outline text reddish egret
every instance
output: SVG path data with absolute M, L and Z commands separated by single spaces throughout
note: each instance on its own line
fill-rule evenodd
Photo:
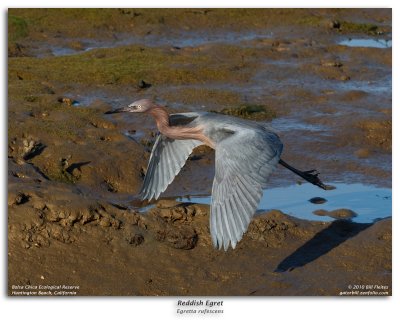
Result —
M 142 199 L 157 199 L 178 173 L 195 147 L 204 144 L 216 150 L 215 155 L 215 175 L 212 188 L 212 195 L 210 221 L 210 228 L 212 240 L 215 247 L 228 249 L 230 243 L 233 249 L 241 239 L 248 226 L 262 196 L 262 189 L 266 188 L 268 178 L 275 166 L 279 163 L 311 183 L 326 190 L 326 186 L 319 180 L 317 171 L 300 171 L 289 165 L 280 158 L 283 146 L 278 136 L 266 125 L 229 116 L 214 113 L 196 112 L 173 114 L 169 115 L 166 108 L 147 99 L 143 99 L 134 102 L 128 106 L 107 112 L 108 114 L 122 112 L 147 113 L 153 116 L 161 134 L 157 138 L 152 150 L 146 174 L 141 192 Z

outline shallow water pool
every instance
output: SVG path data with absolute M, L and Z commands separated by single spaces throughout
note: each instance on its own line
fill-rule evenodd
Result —
M 380 48 L 391 48 L 392 46 L 392 40 L 378 39 L 345 39 L 347 40 L 340 41 L 338 45 L 342 45 L 352 47 L 361 47 Z
M 362 223 L 370 223 L 391 216 L 392 212 L 392 193 L 391 189 L 385 188 L 378 188 L 371 185 L 335 183 L 331 184 L 337 189 L 326 191 L 307 183 L 285 187 L 266 189 L 260 202 L 257 212 L 262 212 L 273 209 L 281 210 L 285 213 L 298 218 L 317 221 L 331 221 L 336 219 L 326 216 L 318 216 L 312 212 L 320 209 L 330 211 L 343 208 L 352 210 L 357 213 L 357 216 L 352 218 L 352 221 Z M 183 197 L 176 200 L 186 202 L 210 204 L 210 196 L 204 197 Z M 315 197 L 320 197 L 327 200 L 325 203 L 319 204 L 312 203 L 308 200 Z

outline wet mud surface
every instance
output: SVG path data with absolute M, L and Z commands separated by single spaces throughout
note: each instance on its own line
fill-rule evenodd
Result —
M 391 189 L 392 91 L 391 11 L 384 9 L 229 10 L 184 9 L 176 10 L 134 9 L 78 10 L 10 9 L 8 53 L 8 160 L 9 284 L 61 284 L 80 285 L 79 295 L 337 295 L 357 279 L 357 283 L 391 285 L 391 217 L 371 223 L 352 223 L 358 212 L 350 204 L 341 211 L 327 210 L 309 214 L 332 217 L 330 222 L 302 220 L 273 209 L 256 216 L 237 248 L 226 253 L 212 248 L 208 227 L 209 205 L 175 202 L 176 197 L 210 195 L 214 171 L 214 151 L 206 147 L 197 148 L 181 172 L 150 210 L 136 196 L 141 185 L 156 132 L 153 120 L 143 115 L 103 115 L 106 111 L 144 97 L 155 98 L 168 105 L 172 113 L 198 110 L 224 113 L 269 123 L 279 134 L 284 144 L 282 159 L 304 170 L 317 169 L 325 183 L 362 184 Z M 293 185 L 298 179 L 288 171 L 278 167 L 270 179 L 271 188 Z

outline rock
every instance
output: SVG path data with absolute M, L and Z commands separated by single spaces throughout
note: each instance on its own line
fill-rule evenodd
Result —
M 145 80 L 140 80 L 138 84 L 138 88 L 142 89 L 146 89 L 151 87 L 152 86 L 151 84 L 144 81 Z
M 39 141 L 29 140 L 25 140 L 23 141 L 24 145 L 24 157 L 23 155 L 24 160 L 29 160 L 38 155 L 47 147 L 44 144 Z
M 331 22 L 330 20 L 329 27 L 332 29 L 340 29 L 341 25 L 341 23 L 337 20 L 332 20 Z
M 31 137 L 25 138 L 15 138 L 11 140 L 8 147 L 10 156 L 12 156 L 19 165 L 23 165 L 27 161 L 32 159 L 37 156 L 41 154 L 46 147 L 41 141 L 38 141 Z
M 319 197 L 314 197 L 308 200 L 308 201 L 314 204 L 322 204 L 326 202 L 327 202 L 327 200 L 323 198 Z
M 16 205 L 20 205 L 25 203 L 29 201 L 31 197 L 31 196 L 22 192 L 16 194 L 12 192 L 9 192 L 8 195 L 8 204 L 9 206 Z
M 324 210 L 323 209 L 319 210 L 313 211 L 313 214 L 320 216 L 328 216 L 337 219 L 350 219 L 356 217 L 357 217 L 357 213 L 349 209 L 338 209 L 330 211 Z
M 79 102 L 78 101 L 71 98 L 65 97 L 60 97 L 56 100 L 58 100 L 58 102 L 68 106 L 74 106 L 79 105 Z

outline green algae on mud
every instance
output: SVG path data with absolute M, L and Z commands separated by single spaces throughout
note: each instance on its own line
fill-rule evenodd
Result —
M 299 24 L 317 27 L 329 26 L 333 29 L 337 29 L 339 31 L 343 33 L 359 33 L 371 35 L 375 35 L 387 32 L 387 28 L 379 28 L 379 26 L 375 24 L 369 23 L 361 23 L 349 21 L 337 20 L 335 19 L 329 22 L 322 16 L 318 15 L 310 15 L 305 17 L 301 17 L 298 21 Z
M 270 121 L 278 116 L 277 115 L 276 111 L 271 108 L 261 105 L 241 105 L 243 106 L 225 108 L 220 111 L 211 111 L 214 112 L 229 115 L 251 120 L 265 120 Z
M 46 81 L 54 81 L 67 84 L 80 83 L 104 85 L 105 84 L 129 84 L 136 85 L 140 79 L 147 78 L 155 85 L 162 84 L 179 84 L 202 83 L 206 81 L 221 81 L 228 78 L 237 78 L 242 79 L 246 76 L 237 71 L 232 69 L 228 63 L 222 64 L 208 56 L 207 52 L 194 52 L 189 55 L 178 52 L 172 52 L 164 48 L 153 48 L 134 45 L 124 47 L 104 49 L 96 49 L 85 53 L 67 56 L 41 58 L 39 65 L 37 57 L 9 58 L 9 77 L 18 77 L 22 72 L 26 77 Z M 192 62 L 196 57 L 196 65 Z M 231 60 L 236 59 L 235 55 Z
M 158 9 L 133 8 L 129 9 L 88 9 L 76 8 L 54 9 L 31 9 L 13 8 L 9 10 L 9 14 L 28 21 L 27 27 L 32 34 L 49 33 L 61 33 L 69 37 L 87 37 L 96 35 L 100 29 L 103 33 L 112 38 L 112 33 L 119 32 L 135 32 L 141 34 L 162 32 L 164 28 L 173 29 L 182 28 L 186 30 L 208 30 L 219 29 L 240 30 L 266 28 L 272 24 L 289 25 L 300 25 L 305 24 L 313 26 L 320 25 L 320 22 L 335 19 L 346 21 L 341 16 L 347 12 L 355 12 L 356 10 L 327 9 L 321 10 L 316 9 L 268 8 L 222 8 L 198 9 L 192 8 L 170 9 L 166 8 Z M 373 17 L 378 14 L 376 9 L 358 9 L 365 17 Z M 357 26 L 357 32 L 371 29 Z M 354 25 L 348 30 L 355 30 Z
M 28 34 L 28 25 L 25 19 L 21 18 L 22 17 L 15 16 L 10 14 L 8 17 L 8 30 L 10 37 L 9 36 L 9 41 L 16 41 L 22 38 L 25 38 Z
M 339 22 L 341 26 L 341 28 L 340 28 L 343 32 L 354 33 L 362 33 L 371 35 L 375 35 L 381 33 L 382 33 L 377 25 L 369 23 L 358 23 L 346 21 L 342 21 L 344 22 Z

